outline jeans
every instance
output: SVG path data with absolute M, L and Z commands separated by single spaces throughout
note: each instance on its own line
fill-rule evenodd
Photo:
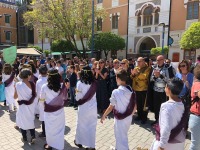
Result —
M 27 140 L 26 130 L 21 129 L 21 134 L 22 132 L 23 139 Z M 35 129 L 30 129 L 31 138 L 35 138 Z
M 70 89 L 70 95 L 71 101 L 70 99 L 70 104 L 76 105 L 75 94 L 75 88 L 77 87 L 70 87 L 69 91 Z
M 191 142 L 190 149 L 188 150 L 200 150 L 200 116 L 199 116 L 192 114 L 191 113 L 189 120 L 189 128 L 191 132 Z

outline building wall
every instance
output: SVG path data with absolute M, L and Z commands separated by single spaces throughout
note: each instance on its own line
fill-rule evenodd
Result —
M 169 48 L 169 52 L 168 57 L 173 60 L 173 54 L 175 53 L 179 53 L 179 61 L 183 60 L 184 59 L 185 51 L 183 50 L 181 50 L 179 42 L 180 42 L 181 38 L 182 37 L 184 33 L 193 22 L 198 22 L 200 18 L 200 7 L 199 8 L 199 19 L 197 19 L 187 20 L 187 4 L 189 0 L 172 0 L 171 16 L 170 31 L 170 36 L 173 38 L 174 42 Z M 196 50 L 196 58 L 199 54 L 199 50 Z M 200 4 L 198 5 L 200 6 Z
M 16 13 L 17 7 L 13 5 L 0 2 L 0 15 L 2 15 L 2 17 L 0 19 L 0 29 L 1 43 L 7 45 L 16 45 L 17 43 L 17 28 L 16 17 Z M 6 37 L 5 32 L 7 31 L 11 31 L 11 39 L 10 41 L 6 41 Z M 10 24 L 6 24 L 5 21 L 5 14 L 10 15 L 11 15 L 10 20 Z
M 144 40 L 148 37 L 149 37 L 154 41 L 156 46 L 162 46 L 162 27 L 158 27 L 158 24 L 154 24 L 147 26 L 137 26 L 137 13 L 139 12 L 143 12 L 144 8 L 152 4 L 155 9 L 158 8 L 160 9 L 159 16 L 159 23 L 162 22 L 166 24 L 167 26 L 169 23 L 169 15 L 170 1 L 162 0 L 154 0 L 150 1 L 146 0 L 130 0 L 129 7 L 130 7 L 129 12 L 129 29 L 128 34 L 129 32 L 128 39 L 128 56 L 138 56 L 139 52 L 139 48 L 143 40 Z M 168 33 L 168 28 L 165 28 L 165 37 L 164 43 L 165 47 L 167 45 Z

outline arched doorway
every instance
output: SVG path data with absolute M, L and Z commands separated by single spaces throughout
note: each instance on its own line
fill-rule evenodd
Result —
M 151 50 L 151 49 L 156 47 L 156 43 L 155 42 L 152 38 L 148 37 L 144 39 L 141 43 L 139 47 L 139 53 L 143 55 L 149 55 Z

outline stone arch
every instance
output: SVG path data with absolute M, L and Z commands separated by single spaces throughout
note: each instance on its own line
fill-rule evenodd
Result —
M 141 49 L 141 46 L 143 42 L 147 42 L 148 40 L 149 38 L 150 42 L 155 42 L 153 43 L 148 43 L 150 44 L 147 43 L 147 48 L 150 48 L 145 50 L 150 50 L 150 49 L 158 46 L 158 45 L 155 39 L 151 36 L 146 36 L 141 38 L 140 38 L 137 43 L 135 49 L 136 47 L 136 52 L 139 53 L 140 53 Z

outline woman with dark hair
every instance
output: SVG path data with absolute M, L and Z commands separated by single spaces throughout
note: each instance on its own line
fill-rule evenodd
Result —
M 2 81 L 3 81 L 5 85 L 5 89 L 6 103 L 9 107 L 9 108 L 8 112 L 12 112 L 13 110 L 13 104 L 14 106 L 14 110 L 16 110 L 17 109 L 14 97 L 14 78 L 15 76 L 14 71 L 12 74 L 12 69 L 13 69 L 11 65 L 6 63 L 7 64 L 4 64 L 3 68 Z
M 60 81 L 61 77 L 57 69 L 53 69 L 49 71 L 48 75 L 47 84 L 42 85 L 40 96 L 40 100 L 44 100 L 44 118 L 45 126 L 46 138 L 47 144 L 44 145 L 44 149 L 46 149 L 50 150 L 53 148 L 60 150 L 64 150 L 64 139 L 65 123 L 65 119 L 64 106 L 64 102 L 67 98 L 67 94 L 66 96 L 67 91 L 64 84 L 63 84 L 61 89 L 61 85 Z
M 187 60 L 183 60 L 179 63 L 178 68 L 179 73 L 176 74 L 176 78 L 177 77 L 183 81 L 184 83 L 183 89 L 182 90 L 179 96 L 180 97 L 188 96 L 185 94 L 190 94 L 190 92 L 189 92 L 192 86 L 193 82 L 194 75 L 191 73 L 190 72 L 190 68 L 189 64 Z
M 92 72 L 89 66 L 85 67 L 81 70 L 80 79 L 77 84 L 77 88 L 76 99 L 79 106 L 78 107 L 78 113 L 77 126 L 76 130 L 75 141 L 74 140 L 75 145 L 79 147 L 80 148 L 83 146 L 81 145 L 87 146 L 89 150 L 90 148 L 91 150 L 95 149 L 96 130 L 97 120 L 97 111 L 96 92 L 96 82 L 94 81 L 94 77 Z
M 98 81 L 97 88 L 98 86 L 96 95 L 97 97 L 97 104 L 99 112 L 101 113 L 106 109 L 109 104 L 108 96 L 107 79 L 108 75 L 108 71 L 105 67 L 105 61 L 102 59 L 100 59 L 99 62 L 99 68 L 98 68 L 94 71 L 96 72 L 96 76 L 95 76 Z
M 31 143 L 34 143 L 35 139 L 35 127 L 34 123 L 35 115 L 35 103 L 34 103 L 36 96 L 35 88 L 35 84 L 34 83 L 29 81 L 29 80 L 31 77 L 32 72 L 28 69 L 22 69 L 20 73 L 20 78 L 23 80 L 17 83 L 16 84 L 16 85 L 14 97 L 16 100 L 18 97 L 18 101 L 19 107 L 16 114 L 16 122 L 17 126 L 21 129 L 22 136 L 23 136 L 22 140 L 23 142 L 27 142 L 27 139 L 26 130 L 30 130 L 31 136 Z
M 29 64 L 31 67 L 32 74 L 30 80 L 31 81 L 36 84 L 36 83 L 38 79 L 38 77 L 36 77 L 37 71 L 35 65 L 32 63 Z

